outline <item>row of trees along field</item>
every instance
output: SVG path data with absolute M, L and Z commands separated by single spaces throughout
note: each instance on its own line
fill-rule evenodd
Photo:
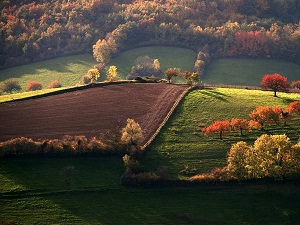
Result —
M 5 0 L 0 2 L 0 63 L 2 68 L 36 61 L 58 56 L 87 52 L 91 52 L 94 44 L 94 54 L 99 63 L 106 64 L 108 59 L 123 49 L 146 45 L 158 44 L 187 47 L 193 49 L 197 52 L 202 51 L 209 53 L 211 57 L 232 56 L 241 56 L 283 58 L 299 63 L 300 45 L 300 28 L 299 17 L 300 5 L 299 0 L 234 0 L 230 1 L 224 0 L 205 0 L 201 1 L 187 0 L 160 0 L 144 1 L 122 0 L 115 1 L 103 0 L 42 0 L 38 1 L 28 0 Z M 102 52 L 97 51 L 101 45 Z

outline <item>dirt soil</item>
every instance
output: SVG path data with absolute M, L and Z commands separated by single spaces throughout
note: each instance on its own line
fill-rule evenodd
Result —
M 10 139 L 18 137 L 27 137 L 35 140 L 60 138 L 65 135 L 84 135 L 88 137 L 93 137 L 110 130 L 114 130 L 117 125 L 125 126 L 127 118 L 132 118 L 141 125 L 144 137 L 143 144 L 149 139 L 159 126 L 177 99 L 189 86 L 183 85 L 161 84 L 118 84 L 81 90 L 62 94 L 23 101 L 0 104 L 0 141 L 4 141 Z

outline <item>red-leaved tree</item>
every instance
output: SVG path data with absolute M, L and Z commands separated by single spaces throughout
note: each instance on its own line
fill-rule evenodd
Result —
M 202 129 L 202 133 L 203 132 L 205 136 L 209 136 L 212 133 L 219 133 L 220 140 L 224 139 L 223 138 L 223 133 L 226 132 L 230 132 L 231 130 L 230 126 L 230 122 L 227 120 L 223 121 L 215 121 L 209 126 Z
M 42 83 L 35 81 L 31 81 L 29 82 L 28 83 L 26 89 L 26 91 L 32 91 L 41 90 L 43 87 Z
M 277 73 L 273 73 L 275 74 L 268 74 L 264 75 L 261 82 L 261 86 L 272 89 L 274 92 L 274 97 L 277 97 L 277 91 L 280 91 L 285 90 L 289 87 L 289 83 L 288 82 L 287 77 L 281 75 Z
M 298 81 L 294 81 L 291 83 L 291 87 L 295 88 L 300 89 L 300 80 L 296 80 Z

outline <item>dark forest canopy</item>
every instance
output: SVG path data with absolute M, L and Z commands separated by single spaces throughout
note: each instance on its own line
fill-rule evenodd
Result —
M 123 49 L 147 45 L 167 45 L 191 48 L 197 52 L 202 51 L 209 53 L 211 57 L 232 56 L 242 56 L 276 58 L 282 58 L 298 63 L 300 59 L 300 0 L 205 0 L 201 1 L 191 0 L 159 0 L 145 1 L 121 0 L 117 1 L 103 0 L 3 0 L 0 4 L 1 13 L 0 18 L 0 68 L 12 66 L 64 55 L 68 55 L 86 52 L 90 53 L 98 47 L 109 46 L 109 58 Z

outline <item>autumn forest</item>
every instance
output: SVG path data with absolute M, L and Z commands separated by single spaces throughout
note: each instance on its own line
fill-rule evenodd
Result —
M 106 64 L 108 60 L 119 52 L 123 50 L 141 46 L 154 45 L 164 45 L 184 47 L 207 53 L 210 57 L 215 58 L 226 56 L 243 56 L 285 59 L 300 64 L 300 25 L 299 20 L 300 0 L 217 0 L 213 1 L 207 0 L 200 1 L 190 0 L 157 0 L 147 1 L 119 0 L 115 1 L 103 0 L 5 0 L 0 3 L 1 14 L 0 19 L 0 68 L 10 67 L 60 56 L 91 52 L 100 45 L 105 52 L 105 46 L 109 49 L 104 60 L 95 58 L 101 64 Z

